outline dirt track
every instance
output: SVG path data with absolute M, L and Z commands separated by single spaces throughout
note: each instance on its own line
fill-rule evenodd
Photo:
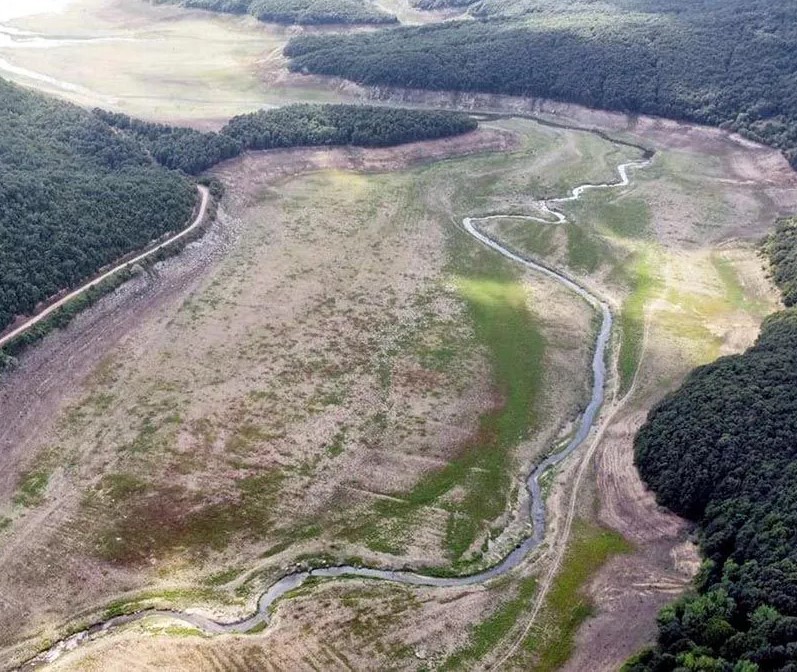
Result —
M 209 201 L 209 191 L 207 187 L 198 184 L 197 188 L 200 195 L 200 203 L 198 213 L 189 226 L 148 250 L 122 262 L 54 302 L 37 314 L 17 326 L 0 338 L 0 348 L 13 340 L 49 316 L 54 312 L 100 283 L 150 257 L 159 251 L 185 237 L 201 225 L 205 217 Z

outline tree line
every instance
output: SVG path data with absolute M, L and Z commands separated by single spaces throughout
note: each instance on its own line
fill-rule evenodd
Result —
M 365 147 L 382 147 L 461 134 L 475 129 L 478 123 L 465 115 L 454 113 L 356 105 L 323 105 L 298 104 L 236 116 L 218 133 L 175 127 L 132 119 L 127 115 L 99 110 L 93 111 L 102 121 L 132 136 L 144 145 L 155 160 L 167 167 L 195 175 L 223 160 L 234 157 L 247 150 L 259 150 L 305 146 L 351 145 Z
M 626 664 L 626 672 L 666 672 L 691 669 L 736 672 L 797 670 L 797 308 L 790 307 L 766 319 L 756 344 L 743 354 L 724 357 L 691 373 L 682 386 L 653 409 L 635 439 L 635 459 L 641 476 L 655 492 L 660 503 L 697 523 L 699 543 L 705 560 L 697 578 L 694 591 L 661 611 L 658 619 L 658 644 Z M 781 222 L 766 245 L 777 284 L 786 290 L 787 302 L 793 305 L 797 268 L 794 243 L 797 219 Z
M 793 164 L 797 159 L 797 4 L 772 0 L 706 0 L 702 2 L 627 0 L 618 6 L 601 3 L 572 3 L 561 0 L 527 0 L 528 13 L 514 18 L 489 13 L 490 2 L 477 4 L 488 8 L 480 19 L 352 34 L 305 35 L 293 38 L 285 48 L 292 71 L 344 77 L 360 84 L 547 97 L 612 110 L 649 114 L 725 127 L 784 150 Z
M 57 101 L 0 80 L 0 213 L 0 330 L 9 325 L 15 316 L 32 313 L 37 304 L 65 288 L 75 286 L 126 253 L 143 246 L 168 231 L 181 228 L 191 215 L 197 194 L 192 184 L 180 174 L 156 165 L 134 139 L 119 134 L 95 116 L 75 106 Z
M 177 4 L 183 7 L 235 14 L 248 14 L 261 21 L 292 25 L 353 24 L 385 24 L 398 23 L 396 17 L 380 9 L 366 0 L 157 0 L 157 4 Z

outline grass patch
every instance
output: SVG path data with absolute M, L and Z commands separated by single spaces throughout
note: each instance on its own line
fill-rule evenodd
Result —
M 642 239 L 650 237 L 650 225 L 651 219 L 650 208 L 644 199 L 610 189 L 611 190 L 591 191 L 586 193 L 581 200 L 568 204 L 568 211 L 572 213 L 577 221 L 590 223 L 593 230 L 599 231 L 603 230 L 620 237 L 630 239 Z
M 210 588 L 199 588 L 195 589 L 179 589 L 145 592 L 132 599 L 117 600 L 108 604 L 104 612 L 103 621 L 119 616 L 134 613 L 157 605 L 166 603 L 171 606 L 178 606 L 187 604 L 208 603 L 233 604 L 228 596 L 223 593 Z
M 213 586 L 220 586 L 225 585 L 241 575 L 246 570 L 243 568 L 229 568 L 231 569 L 222 570 L 207 577 L 204 582 L 206 585 Z
M 335 457 L 343 453 L 347 436 L 348 428 L 344 426 L 337 431 L 328 444 L 326 444 L 325 449 L 328 456 Z
M 507 240 L 514 248 L 536 257 L 547 258 L 558 249 L 557 238 L 562 232 L 561 226 L 554 223 L 546 224 L 529 220 L 515 219 L 499 220 L 498 230 L 500 240 Z
M 535 578 L 527 577 L 521 581 L 519 589 L 516 596 L 500 605 L 486 620 L 472 627 L 469 644 L 448 657 L 440 666 L 439 670 L 459 670 L 464 668 L 466 663 L 480 660 L 489 653 L 506 637 L 528 605 L 536 590 L 537 583 Z
M 48 468 L 38 468 L 22 474 L 13 498 L 14 505 L 20 507 L 31 507 L 36 506 L 44 501 L 44 496 L 52 471 Z
M 156 489 L 144 486 L 126 489 L 127 496 L 108 498 L 106 491 L 90 493 L 86 500 L 88 506 L 112 515 L 113 521 L 100 532 L 96 548 L 97 554 L 105 560 L 122 564 L 140 564 L 169 552 L 180 551 L 197 552 L 208 547 L 220 551 L 237 535 L 246 535 L 251 538 L 262 538 L 271 531 L 274 518 L 274 506 L 283 477 L 281 471 L 272 471 L 239 479 L 234 485 L 235 491 L 209 504 L 208 496 L 189 492 L 179 486 L 163 487 Z
M 650 209 L 646 202 L 640 198 L 626 198 L 612 201 L 608 201 L 602 205 L 601 210 L 602 219 L 613 233 L 626 238 L 644 238 L 649 235 Z
M 749 297 L 740 279 L 735 266 L 732 261 L 714 252 L 711 256 L 711 262 L 724 288 L 726 302 L 734 308 L 762 316 L 767 314 L 768 310 L 766 302 Z
M 506 507 L 513 461 L 512 449 L 526 436 L 535 419 L 535 404 L 542 382 L 542 366 L 545 343 L 535 318 L 528 307 L 527 289 L 517 279 L 514 268 L 492 251 L 482 249 L 474 242 L 463 236 L 451 236 L 452 268 L 458 291 L 467 309 L 467 317 L 471 321 L 476 345 L 484 348 L 490 361 L 495 387 L 501 401 L 499 408 L 482 415 L 477 433 L 446 466 L 423 477 L 408 493 L 393 493 L 393 498 L 378 500 L 356 526 L 347 528 L 346 534 L 352 540 L 362 539 L 374 551 L 401 553 L 407 535 L 426 507 L 434 505 L 448 511 L 445 542 L 447 553 L 456 570 L 481 557 L 462 558 L 476 539 Z
M 590 577 L 613 556 L 631 551 L 632 547 L 621 535 L 585 521 L 575 521 L 570 546 L 561 568 L 547 597 L 539 625 L 523 642 L 524 654 L 534 658 L 533 669 L 537 672 L 550 672 L 557 669 L 568 660 L 572 652 L 575 636 L 580 625 L 593 614 L 594 608 L 588 597 L 582 593 Z
M 628 265 L 628 273 L 630 292 L 623 303 L 619 317 L 621 339 L 618 365 L 620 380 L 620 394 L 626 393 L 630 388 L 638 367 L 644 343 L 645 321 L 645 306 L 659 283 L 653 271 L 652 253 L 643 253 Z
M 722 283 L 725 290 L 725 296 L 728 302 L 733 306 L 737 308 L 742 308 L 747 304 L 743 288 L 740 282 L 733 265 L 730 261 L 716 254 L 712 254 L 711 261 Z
M 248 635 L 254 635 L 265 631 L 269 624 L 268 621 L 262 621 L 251 628 L 244 633 Z
M 567 239 L 567 263 L 570 268 L 588 273 L 596 272 L 606 260 L 611 260 L 611 256 L 607 248 L 607 244 L 588 228 L 574 222 L 570 222 L 566 225 Z

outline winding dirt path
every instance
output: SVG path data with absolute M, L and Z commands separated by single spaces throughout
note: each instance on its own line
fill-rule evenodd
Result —
M 312 577 L 324 578 L 355 577 L 376 579 L 408 585 L 439 587 L 461 587 L 480 584 L 505 574 L 519 565 L 546 539 L 545 506 L 539 479 L 550 468 L 562 462 L 594 434 L 596 418 L 604 401 L 606 374 L 605 354 L 611 335 L 613 320 L 608 304 L 565 273 L 519 256 L 480 231 L 477 226 L 478 218 L 465 218 L 462 223 L 463 230 L 483 244 L 528 269 L 551 277 L 585 300 L 602 315 L 601 328 L 596 338 L 592 367 L 593 377 L 592 396 L 580 420 L 575 434 L 564 448 L 543 460 L 527 478 L 530 500 L 529 515 L 533 523 L 533 532 L 500 562 L 476 574 L 457 577 L 433 577 L 410 571 L 372 568 L 346 565 L 309 570 L 286 575 L 271 586 L 261 595 L 256 612 L 248 618 L 237 622 L 220 622 L 198 614 L 173 610 L 147 610 L 109 619 L 60 641 L 47 650 L 23 664 L 18 670 L 32 670 L 51 662 L 85 642 L 146 617 L 160 615 L 176 618 L 211 634 L 247 632 L 256 626 L 268 625 L 270 608 L 277 600 Z M 648 166 L 650 153 L 642 160 L 628 162 L 617 167 L 620 180 L 610 183 L 579 185 L 568 196 L 539 202 L 536 207 L 556 221 L 526 215 L 521 218 L 531 221 L 540 221 L 554 225 L 567 223 L 565 215 L 550 205 L 578 200 L 587 190 L 624 187 L 630 183 L 628 169 Z M 97 282 L 142 259 L 190 232 L 201 220 L 207 205 L 207 190 L 200 187 L 204 196 L 200 215 L 191 227 L 157 247 L 121 265 L 63 299 L 48 310 L 50 312 Z M 589 451 L 579 469 L 572 498 L 574 499 L 592 453 L 606 422 L 590 444 Z M 562 548 L 569 528 L 567 524 L 557 540 Z M 20 328 L 27 329 L 49 313 L 44 313 Z M 536 616 L 542 601 L 539 595 L 532 617 Z M 557 562 L 547 574 L 552 578 Z M 568 523 L 572 522 L 572 515 L 568 515 Z M 511 648 L 505 658 L 513 653 Z
M 0 349 L 68 303 L 86 292 L 93 287 L 124 270 L 148 258 L 164 248 L 185 237 L 199 226 L 203 221 L 207 212 L 210 196 L 208 188 L 197 184 L 201 199 L 198 213 L 190 225 L 161 243 L 129 260 L 121 262 L 103 274 L 87 282 L 82 286 L 66 295 L 0 338 Z

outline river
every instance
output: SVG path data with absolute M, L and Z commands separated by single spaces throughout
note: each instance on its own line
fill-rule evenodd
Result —
M 85 642 L 142 618 L 159 615 L 172 617 L 194 626 L 209 634 L 240 633 L 268 623 L 270 610 L 276 601 L 311 577 L 324 578 L 355 577 L 375 579 L 407 585 L 439 587 L 468 586 L 483 583 L 508 572 L 517 566 L 545 540 L 546 526 L 545 502 L 539 479 L 547 470 L 557 465 L 585 443 L 594 427 L 605 396 L 606 376 L 606 351 L 611 338 L 613 319 L 608 304 L 576 280 L 564 273 L 518 255 L 484 233 L 478 226 L 479 221 L 500 218 L 509 218 L 546 223 L 553 226 L 567 224 L 566 215 L 555 205 L 578 200 L 586 191 L 624 187 L 630 184 L 629 170 L 643 168 L 650 163 L 650 158 L 621 164 L 617 168 L 620 179 L 613 183 L 584 184 L 574 188 L 568 196 L 538 201 L 533 205 L 547 217 L 507 214 L 465 218 L 462 222 L 462 229 L 481 243 L 514 262 L 534 272 L 543 274 L 557 281 L 590 304 L 601 315 L 601 326 L 596 337 L 592 365 L 592 388 L 590 400 L 579 420 L 577 430 L 564 448 L 550 455 L 537 465 L 527 478 L 526 483 L 530 498 L 529 516 L 532 524 L 532 533 L 495 565 L 472 575 L 452 577 L 434 577 L 407 570 L 395 570 L 346 565 L 299 571 L 286 575 L 270 586 L 260 597 L 255 613 L 243 620 L 232 622 L 220 622 L 198 614 L 173 610 L 148 610 L 111 618 L 62 640 L 18 668 L 27 672 L 50 662 Z

